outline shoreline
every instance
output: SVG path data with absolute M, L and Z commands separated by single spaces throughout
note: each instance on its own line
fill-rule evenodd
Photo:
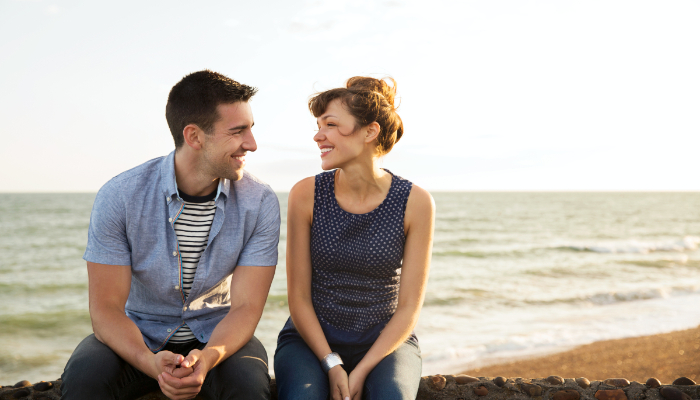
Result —
M 631 381 L 645 382 L 649 378 L 657 378 L 664 384 L 671 384 L 676 378 L 684 376 L 694 380 L 700 380 L 700 326 L 694 328 L 653 335 L 601 341 L 546 355 L 493 364 L 482 367 L 465 370 L 463 374 L 474 376 L 493 377 L 497 376 L 539 378 L 555 375 L 572 378 L 585 377 L 592 381 L 613 378 L 625 378 Z

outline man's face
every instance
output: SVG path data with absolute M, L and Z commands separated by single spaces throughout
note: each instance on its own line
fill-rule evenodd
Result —
M 220 104 L 217 108 L 220 118 L 213 126 L 212 133 L 204 135 L 202 150 L 202 164 L 203 172 L 216 178 L 224 178 L 234 181 L 241 179 L 245 162 L 245 156 L 248 151 L 255 151 L 257 146 L 252 133 L 254 122 L 251 108 L 248 102 L 237 102 L 229 104 Z

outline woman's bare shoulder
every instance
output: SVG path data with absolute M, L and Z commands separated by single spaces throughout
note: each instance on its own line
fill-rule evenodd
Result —
M 299 206 L 303 208 L 307 208 L 305 206 L 309 204 L 313 204 L 314 193 L 315 189 L 315 177 L 311 176 L 303 179 L 296 183 L 292 188 L 289 193 L 288 203 L 290 207 L 295 206 Z
M 432 214 L 435 209 L 435 205 L 434 200 L 431 194 L 425 189 L 417 185 L 412 184 L 411 191 L 408 198 L 407 205 L 407 212 L 411 211 L 415 213 L 424 213 L 428 212 Z
M 315 176 L 311 176 L 303 179 L 299 181 L 294 185 L 290 191 L 290 196 L 294 195 L 299 196 L 311 191 L 312 195 L 315 187 Z

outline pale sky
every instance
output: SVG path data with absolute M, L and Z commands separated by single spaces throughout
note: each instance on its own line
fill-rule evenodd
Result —
M 174 146 L 163 114 L 169 89 L 187 73 L 208 68 L 260 89 L 252 101 L 258 151 L 247 156 L 248 170 L 280 191 L 287 191 L 299 179 L 320 172 L 320 154 L 312 139 L 316 125 L 305 104 L 312 93 L 340 86 L 354 75 L 389 76 L 396 78 L 405 135 L 383 162 L 385 168 L 431 190 L 700 190 L 699 168 L 700 126 L 700 1 L 566 1 L 443 1 L 439 0 L 339 1 L 84 1 L 0 0 L 0 192 L 93 192 L 113 176 L 150 159 L 170 153 Z

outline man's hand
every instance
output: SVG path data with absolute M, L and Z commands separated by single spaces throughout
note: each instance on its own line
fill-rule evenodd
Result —
M 148 374 L 155 379 L 160 373 L 165 372 L 172 374 L 181 367 L 181 363 L 185 360 L 184 356 L 164 350 L 153 355 L 151 372 Z M 191 373 L 191 368 L 190 370 L 187 374 Z
M 348 383 L 348 376 L 345 370 L 339 364 L 330 369 L 328 373 L 330 390 L 332 400 L 350 400 L 350 393 Z
M 192 399 L 199 393 L 209 370 L 209 366 L 200 350 L 195 349 L 190 352 L 187 357 L 184 357 L 177 368 L 172 371 L 165 371 L 158 375 L 158 381 L 162 392 L 169 398 L 174 400 L 187 399 Z

